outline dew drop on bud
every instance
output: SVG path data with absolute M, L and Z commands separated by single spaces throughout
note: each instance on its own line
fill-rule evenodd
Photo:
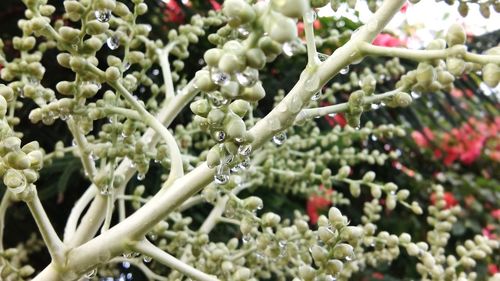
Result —
M 251 164 L 250 162 L 250 158 L 249 157 L 245 157 L 247 158 L 244 158 L 242 162 L 239 164 L 239 168 L 242 170 L 245 170 L 249 168 Z
M 222 142 L 226 139 L 225 138 L 226 135 L 224 131 L 217 131 L 214 136 L 216 141 L 218 142 Z
M 251 236 L 247 234 L 248 235 L 243 235 L 242 240 L 243 243 L 245 244 L 251 241 L 252 239 L 252 237 Z
M 334 113 L 331 113 L 327 115 L 330 117 L 334 117 L 338 114 Z
M 137 180 L 141 181 L 145 179 L 145 174 L 143 173 L 138 173 L 137 176 Z
M 236 73 L 236 78 L 238 82 L 241 86 L 248 87 L 252 87 L 258 80 L 259 73 L 258 70 L 253 68 L 248 67 L 242 72 Z
M 416 91 L 412 91 L 411 93 L 411 97 L 414 99 L 417 99 L 421 97 L 421 94 L 420 93 Z
M 249 156 L 252 150 L 252 148 L 251 144 L 246 144 L 248 145 L 240 145 L 238 148 L 238 154 L 239 154 L 243 156 Z
M 305 21 L 310 24 L 314 23 L 314 22 L 316 19 L 317 15 L 315 11 L 314 10 L 310 10 L 308 11 L 307 11 L 304 17 Z
M 229 181 L 229 177 L 230 171 L 227 165 L 223 164 L 222 164 L 218 166 L 214 175 L 214 182 L 218 185 L 223 185 L 225 184 Z
M 343 68 L 338 72 L 343 75 L 344 75 L 348 73 L 349 71 L 349 66 L 347 66 Z
M 240 36 L 246 38 L 250 33 L 251 32 L 247 29 L 248 28 L 244 26 L 240 26 L 237 30 L 237 31 L 239 35 Z
M 320 99 L 322 92 L 323 91 L 319 91 L 317 92 L 312 96 L 311 97 L 311 101 L 316 101 Z
M 211 92 L 213 93 L 209 94 L 209 98 L 212 106 L 218 108 L 228 103 L 228 99 L 227 99 L 219 93 L 217 92 Z
M 284 54 L 288 57 L 291 57 L 297 53 L 300 49 L 302 43 L 300 41 L 294 40 L 296 41 L 285 42 L 282 46 L 282 50 Z
M 95 269 L 93 269 L 85 274 L 86 279 L 87 278 L 90 279 L 96 276 L 97 270 L 98 269 L 93 268 Z
M 281 145 L 286 141 L 287 137 L 286 132 L 281 132 L 273 136 L 273 142 L 277 145 Z
M 230 75 L 216 68 L 212 68 L 210 72 L 211 72 L 211 76 L 210 76 L 213 83 L 214 83 L 217 85 L 222 86 L 227 85 L 230 81 Z
M 117 37 L 113 35 L 114 36 L 109 37 L 106 41 L 107 46 L 112 50 L 116 50 L 119 46 L 119 41 Z
M 102 9 L 104 10 L 96 10 L 94 13 L 94 14 L 96 18 L 99 22 L 108 22 L 110 19 L 111 15 L 111 11 L 106 9 Z
M 323 53 L 318 53 L 318 57 L 321 62 L 322 62 L 328 59 L 329 55 L 327 55 Z
M 150 263 L 152 260 L 153 259 L 149 256 L 143 256 L 143 262 L 146 263 Z

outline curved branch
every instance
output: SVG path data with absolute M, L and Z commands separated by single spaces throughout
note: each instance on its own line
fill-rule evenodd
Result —
M 397 57 L 421 62 L 439 59 L 445 59 L 448 57 L 460 56 L 460 52 L 453 48 L 454 47 L 441 50 L 413 50 L 404 48 L 390 47 L 376 46 L 366 42 L 359 44 L 359 48 L 362 53 L 366 55 L 376 56 Z M 462 57 L 465 61 L 482 64 L 493 63 L 500 64 L 500 55 L 482 55 L 469 52 L 465 52 Z
M 162 250 L 147 240 L 144 240 L 133 245 L 132 248 L 136 251 L 152 258 L 156 261 L 165 265 L 189 277 L 198 281 L 219 281 L 215 276 L 209 275 L 179 260 L 173 256 Z

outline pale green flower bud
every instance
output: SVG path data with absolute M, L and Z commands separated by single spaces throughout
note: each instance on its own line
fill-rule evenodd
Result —
M 264 36 L 259 39 L 258 46 L 266 55 L 273 54 L 279 54 L 282 50 L 281 45 L 277 42 L 273 40 L 268 36 Z
M 1 96 L 8 102 L 12 101 L 14 97 L 14 92 L 11 87 L 6 86 L 2 84 L 0 84 L 0 96 Z
M 466 40 L 466 34 L 464 29 L 463 26 L 457 23 L 453 23 L 448 30 L 446 36 L 446 41 L 448 45 L 448 46 L 461 45 L 465 44 Z
M 224 130 L 230 138 L 235 139 L 241 139 L 244 135 L 246 131 L 246 126 L 244 121 L 239 117 L 234 116 L 237 118 L 232 118 L 225 124 L 224 129 Z
M 353 226 L 348 226 L 342 230 L 341 233 L 341 238 L 345 241 L 352 241 L 356 243 L 363 235 L 363 230 L 361 227 Z
M 234 81 L 230 81 L 230 82 L 226 84 L 221 86 L 220 89 L 221 94 L 225 97 L 231 99 L 235 98 L 239 93 L 240 87 L 238 83 Z
M 90 35 L 98 35 L 104 33 L 109 28 L 109 24 L 106 22 L 101 22 L 97 20 L 92 20 L 88 22 L 87 23 L 85 32 Z
M 452 75 L 457 76 L 461 76 L 465 69 L 465 61 L 464 61 L 461 59 L 460 59 L 452 57 L 446 59 L 446 65 L 447 69 Z
M 254 196 L 250 196 L 252 197 L 249 197 L 244 200 L 243 199 L 243 204 L 244 208 L 250 211 L 252 211 L 259 210 L 263 208 L 263 202 L 261 198 Z
M 19 268 L 19 275 L 23 277 L 27 277 L 31 275 L 35 272 L 35 269 L 31 266 L 29 265 L 25 265 L 27 266 L 23 266 L 20 270 Z
M 433 66 L 427 63 L 420 63 L 417 68 L 416 73 L 416 78 L 418 82 L 424 86 L 430 85 L 436 78 L 436 72 Z
M 127 6 L 124 3 L 120 2 L 116 2 L 116 6 L 113 10 L 113 13 L 120 17 L 124 18 L 130 15 L 131 15 L 131 13 Z
M 328 261 L 325 267 L 328 273 L 335 276 L 341 272 L 343 268 L 343 264 L 340 260 L 336 259 L 332 259 Z
M 223 52 L 221 49 L 217 48 L 213 48 L 208 50 L 207 50 L 204 55 L 204 59 L 208 66 L 217 66 L 221 57 L 223 53 Z
M 98 38 L 93 36 L 93 37 L 90 38 L 84 41 L 84 47 L 90 49 L 91 52 L 96 52 L 102 48 L 103 42 Z
M 365 174 L 362 179 L 363 181 L 368 183 L 373 182 L 376 176 L 376 175 L 373 171 L 369 171 L 366 173 Z
M 484 66 L 482 70 L 483 74 L 483 80 L 489 87 L 494 88 L 497 86 L 500 80 L 500 68 L 497 64 L 493 63 L 489 63 Z
M 370 192 L 373 197 L 378 199 L 379 198 L 381 197 L 382 193 L 381 188 L 377 185 L 371 185 L 370 188 Z
M 348 244 L 344 243 L 340 243 L 336 245 L 333 250 L 333 254 L 336 259 L 344 259 L 347 257 L 351 257 L 354 255 L 354 251 L 352 246 Z
M 42 169 L 44 161 L 43 160 L 43 153 L 39 150 L 36 150 L 29 152 L 27 156 L 29 157 L 30 164 L 29 164 L 32 169 L 37 170 L 37 171 Z
M 352 196 L 356 198 L 360 196 L 361 190 L 359 183 L 352 181 L 349 185 L 349 190 Z
M 70 27 L 66 26 L 62 26 L 58 31 L 64 41 L 71 43 L 75 43 L 79 40 L 79 36 L 80 30 Z
M 221 110 L 217 108 L 213 109 L 208 113 L 207 120 L 209 124 L 213 125 L 217 125 L 221 124 L 225 117 L 225 113 Z
M 210 73 L 205 70 L 201 70 L 196 73 L 195 80 L 194 85 L 195 83 L 195 87 L 199 88 L 201 91 L 208 92 L 215 90 L 217 87 L 217 85 L 213 83 L 213 82 L 210 77 Z
M 264 25 L 264 29 L 268 34 L 270 38 L 280 43 L 289 42 L 298 37 L 297 29 L 295 21 L 290 18 L 288 18 L 279 13 L 272 13 L 267 20 L 266 24 Z
M 316 264 L 318 264 L 326 262 L 328 258 L 328 252 L 323 248 L 317 245 L 315 245 L 311 247 L 311 254 Z
M 225 0 L 223 6 L 222 11 L 229 19 L 228 24 L 232 27 L 236 27 L 242 24 L 245 24 L 254 20 L 256 16 L 255 12 L 250 5 L 246 1 L 242 0 Z
M 148 11 L 148 7 L 145 3 L 141 3 L 136 6 L 136 11 L 138 15 L 143 15 Z
M 312 267 L 308 265 L 303 265 L 299 267 L 299 276 L 305 281 L 313 281 L 316 276 L 316 270 Z
M 27 185 L 27 181 L 26 178 L 21 172 L 14 169 L 8 169 L 4 175 L 3 178 L 4 185 L 11 189 L 12 192 L 17 193 L 23 192 Z
M 6 163 L 11 167 L 15 169 L 20 170 L 26 169 L 30 167 L 30 160 L 26 154 L 23 151 L 19 150 L 17 151 L 10 152 L 5 156 L 6 160 Z
M 70 13 L 74 13 L 79 14 L 83 12 L 85 8 L 83 6 L 80 2 L 71 0 L 72 1 L 65 1 L 63 2 L 66 12 Z
M 4 95 L 0 95 L 0 118 L 4 118 L 7 112 L 8 106 L 8 104 L 6 100 L 3 96 Z
M 410 256 L 416 256 L 420 254 L 421 253 L 421 249 L 414 243 L 410 243 L 406 245 L 406 250 Z
M 239 268 L 233 275 L 233 280 L 238 281 L 247 281 L 247 279 L 249 279 L 251 275 L 251 270 L 247 268 Z
M 249 49 L 246 53 L 246 57 L 247 65 L 252 68 L 259 69 L 265 68 L 264 67 L 266 63 L 266 56 L 264 52 L 261 49 L 257 48 L 251 48 L 253 49 Z
M 107 68 L 105 72 L 106 80 L 111 82 L 114 81 L 118 80 L 121 76 L 121 72 L 120 71 L 117 67 L 113 66 L 111 66 Z
M 246 87 L 241 95 L 241 98 L 245 100 L 252 102 L 261 100 L 265 95 L 265 90 L 263 87 L 261 82 L 259 80 L 254 86 L 250 87 Z
M 224 72 L 227 73 L 231 73 L 243 70 L 244 66 L 245 65 L 241 62 L 241 58 L 239 58 L 236 54 L 232 53 L 224 53 L 220 58 L 219 62 L 218 63 L 218 68 Z
M 324 226 L 320 226 L 318 229 L 317 234 L 318 232 L 318 237 L 325 243 L 329 243 L 335 239 L 336 237 L 335 233 L 328 227 Z
M 442 50 L 446 48 L 446 41 L 443 39 L 434 39 L 427 45 L 426 49 L 429 50 Z
M 405 107 L 409 106 L 412 102 L 412 97 L 407 93 L 403 92 L 399 92 L 393 97 L 394 103 L 395 105 L 399 107 Z
M 412 202 L 411 206 L 411 210 L 416 214 L 419 215 L 423 214 L 423 210 L 422 209 L 417 202 Z
M 275 0 L 271 2 L 271 3 L 274 10 L 279 12 L 286 16 L 286 17 L 297 18 L 301 18 L 306 11 L 307 7 L 308 8 L 306 0 L 289 0 L 285 1 L 279 0 Z
M 244 117 L 247 113 L 247 112 L 251 110 L 251 106 L 249 102 L 248 102 L 244 100 L 238 99 L 234 101 L 229 105 L 229 109 L 239 116 L 242 117 Z
M 191 111 L 195 114 L 203 117 L 207 117 L 209 112 L 210 112 L 210 106 L 207 100 L 205 99 L 200 99 L 191 103 L 190 106 Z
M 265 227 L 276 227 L 279 223 L 281 221 L 281 217 L 278 215 L 274 213 L 268 212 L 270 213 L 266 213 L 262 216 L 262 220 L 261 222 L 264 228 Z

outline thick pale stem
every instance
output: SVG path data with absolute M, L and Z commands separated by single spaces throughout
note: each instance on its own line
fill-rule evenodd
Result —
M 390 47 L 376 46 L 366 42 L 360 44 L 359 48 L 364 55 L 378 56 L 393 57 L 397 57 L 421 62 L 439 59 L 445 59 L 449 57 L 460 57 L 469 62 L 484 64 L 491 63 L 500 64 L 500 55 L 483 55 L 467 52 L 463 54 L 457 49 L 451 48 L 440 50 L 414 50 L 403 48 Z
M 26 201 L 31 213 L 35 220 L 46 246 L 53 261 L 58 264 L 62 264 L 64 259 L 65 249 L 64 245 L 58 236 L 49 219 L 36 193 L 31 200 Z
M 80 130 L 75 121 L 71 117 L 67 122 L 69 128 L 73 136 L 81 157 L 81 161 L 84 168 L 86 174 L 92 182 L 95 175 L 96 171 L 95 164 L 91 157 L 91 152 L 89 148 L 88 142 L 83 134 Z
M 309 66 L 313 66 L 317 65 L 321 62 L 320 61 L 318 57 L 315 41 L 314 34 L 314 29 L 313 25 L 314 21 L 314 11 L 312 10 L 308 10 L 304 16 L 303 19 L 304 25 L 304 29 L 306 40 L 308 59 L 308 64 Z
M 106 207 L 106 198 L 98 194 L 92 203 L 87 212 L 82 219 L 80 225 L 76 231 L 74 236 L 68 244 L 70 246 L 77 246 L 87 241 L 94 236 L 104 219 L 105 214 L 101 211 Z M 163 107 L 157 115 L 157 119 L 167 127 L 172 123 L 174 119 L 187 104 L 199 91 L 193 86 L 193 80 L 186 86 L 185 94 L 176 96 L 172 102 L 168 103 L 164 103 Z M 129 181 L 135 172 L 136 170 L 129 159 L 125 159 L 120 164 L 113 174 L 118 175 L 123 175 L 125 179 L 125 183 Z M 149 128 L 144 134 L 141 140 L 153 146 L 157 143 L 159 139 L 158 136 L 153 129 Z M 125 188 L 125 184 L 117 191 L 117 194 L 122 194 Z
M 152 258 L 156 261 L 165 265 L 195 280 L 200 281 L 219 281 L 215 276 L 209 275 L 183 262 L 171 255 L 164 251 L 160 249 L 150 242 L 146 240 L 137 243 L 133 246 L 134 250 Z
M 10 196 L 11 198 L 11 194 L 7 189 L 4 194 L 0 203 L 0 251 L 4 251 L 3 242 L 3 237 L 5 222 L 5 216 L 7 209 L 10 205 L 11 201 Z M 1 263 L 1 258 L 0 260 L 0 265 Z
M 170 65 L 168 57 L 171 49 L 174 45 L 172 44 L 168 44 L 164 49 L 158 50 L 157 54 L 159 58 L 160 64 L 162 71 L 165 86 L 165 90 L 166 102 L 170 102 L 174 97 L 175 96 L 175 92 L 173 83 L 172 78 Z
M 345 103 L 337 104 L 329 106 L 307 109 L 302 110 L 300 114 L 298 114 L 295 120 L 296 123 L 299 123 L 305 120 L 310 119 L 321 116 L 324 116 L 330 114 L 334 114 L 347 111 L 348 109 L 348 104 L 346 101 Z M 398 89 L 388 92 L 380 94 L 364 97 L 362 101 L 363 104 L 371 104 L 384 101 L 385 99 L 389 98 L 402 91 L 402 88 L 398 88 Z
M 97 188 L 92 184 L 77 201 L 72 209 L 64 230 L 64 243 L 68 243 L 72 238 L 76 230 L 76 227 L 78 223 L 78 220 L 84 210 L 94 197 L 95 197 Z
M 171 171 L 167 182 L 170 182 L 177 178 L 181 177 L 184 174 L 182 156 L 176 141 L 175 139 L 168 129 L 156 118 L 143 107 L 132 95 L 121 83 L 112 83 L 111 85 L 124 96 L 124 97 L 143 117 L 144 122 L 153 129 L 160 135 L 167 145 L 170 154 L 171 160 Z

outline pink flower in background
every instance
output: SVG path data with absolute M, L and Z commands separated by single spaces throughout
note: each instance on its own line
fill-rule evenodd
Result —
M 394 47 L 398 47 L 405 46 L 406 42 L 390 34 L 384 33 L 382 33 L 377 35 L 377 36 L 372 43 L 372 44 L 377 46 Z
M 496 210 L 492 210 L 491 213 L 491 214 L 493 217 L 494 218 L 498 220 L 500 220 L 500 209 L 494 209 Z
M 306 209 L 308 215 L 310 219 L 310 223 L 312 224 L 316 224 L 318 220 L 319 216 L 319 211 L 323 210 L 331 206 L 332 202 L 328 199 L 321 195 L 311 195 L 308 200 L 307 202 Z M 327 196 L 333 192 L 332 188 L 324 191 L 324 192 Z M 320 186 L 320 189 L 323 190 L 323 186 Z
M 210 3 L 212 7 L 215 11 L 217 11 L 221 10 L 222 7 L 220 3 L 219 3 L 215 0 L 209 0 Z

